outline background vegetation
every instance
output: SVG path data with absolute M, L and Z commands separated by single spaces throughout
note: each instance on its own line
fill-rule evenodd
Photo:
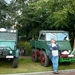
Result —
M 32 49 L 30 45 L 30 42 L 22 41 L 21 40 L 18 44 L 19 49 L 23 49 L 25 51 L 24 55 L 25 53 L 25 56 L 31 56 L 31 53 Z
M 23 40 L 28 41 L 31 39 L 37 38 L 40 30 L 64 30 L 69 32 L 70 34 L 71 44 L 73 45 L 75 35 L 74 31 L 75 33 L 75 0 L 12 0 L 10 1 L 12 2 L 8 3 L 4 0 L 0 0 L 0 12 L 1 10 L 0 15 L 0 28 L 3 27 L 7 28 L 11 28 L 13 25 L 19 30 L 19 34 L 20 38 L 22 35 L 23 39 Z
M 75 0 L 11 0 L 11 2 L 9 4 L 4 1 L 5 0 L 0 0 L 0 12 L 1 10 L 0 15 L 0 27 L 11 27 L 11 26 L 16 24 L 17 25 L 16 27 L 19 31 L 19 35 L 23 36 L 26 35 L 28 40 L 36 35 L 37 36 L 39 31 L 42 30 L 46 29 L 49 30 L 64 30 L 69 31 L 70 35 L 74 37 L 75 36 L 74 31 L 75 33 Z

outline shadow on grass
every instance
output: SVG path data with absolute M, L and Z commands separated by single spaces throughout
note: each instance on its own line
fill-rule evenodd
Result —
M 12 60 L 4 59 L 0 59 L 0 68 L 3 67 L 1 68 L 5 67 L 4 68 L 8 67 L 12 67 Z

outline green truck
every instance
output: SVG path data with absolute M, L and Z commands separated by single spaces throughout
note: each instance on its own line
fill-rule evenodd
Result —
M 30 43 L 32 47 L 32 60 L 35 62 L 39 60 L 40 59 L 41 60 L 41 64 L 46 67 L 47 66 L 49 65 L 50 60 L 49 55 L 50 57 L 50 50 L 48 46 L 50 43 L 52 38 L 56 39 L 56 41 L 59 45 L 60 49 L 59 51 L 60 51 L 59 61 L 60 63 L 65 62 L 72 62 L 73 61 L 74 63 L 75 59 L 75 57 L 74 50 L 73 52 L 70 44 L 69 35 L 67 31 L 53 31 L 47 30 L 43 30 L 39 32 L 39 35 L 38 40 L 30 40 Z
M 0 28 L 0 59 L 8 59 L 12 60 L 13 63 L 12 64 L 13 68 L 17 68 L 18 66 L 18 62 L 19 50 L 17 48 L 17 43 L 18 35 L 18 31 L 15 29 L 10 29 Z

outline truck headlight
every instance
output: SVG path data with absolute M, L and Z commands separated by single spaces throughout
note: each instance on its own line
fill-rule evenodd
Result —
M 12 51 L 10 51 L 10 54 L 12 54 Z
M 9 32 L 13 33 L 14 32 L 15 34 L 16 30 L 12 30 Z
M 71 51 L 72 50 L 69 50 L 69 54 Z

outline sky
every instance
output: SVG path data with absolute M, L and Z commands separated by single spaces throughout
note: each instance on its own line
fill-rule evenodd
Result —
M 9 4 L 11 0 L 4 0 Z

